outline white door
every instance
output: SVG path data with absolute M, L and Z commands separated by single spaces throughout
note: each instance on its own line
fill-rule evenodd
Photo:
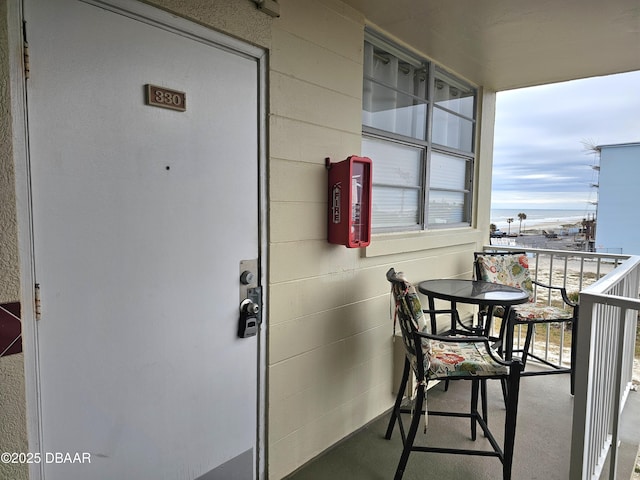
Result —
M 27 85 L 35 276 L 40 288 L 41 318 L 37 323 L 42 470 L 46 479 L 254 479 L 257 470 L 258 336 L 238 338 L 241 261 L 259 258 L 259 62 L 250 56 L 219 47 L 200 34 L 187 33 L 121 10 L 114 11 L 74 0 L 25 0 L 25 16 L 30 55 L 30 76 Z M 261 277 L 256 264 L 248 263 L 255 284 Z M 152 8 L 117 0 L 137 11 Z M 147 84 L 166 89 L 147 94 Z

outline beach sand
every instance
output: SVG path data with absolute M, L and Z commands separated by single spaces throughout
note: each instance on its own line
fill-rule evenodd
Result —
M 521 246 L 529 248 L 535 248 L 557 250 L 584 251 L 586 243 L 584 235 L 576 233 L 569 233 L 565 230 L 549 228 L 548 230 L 543 229 L 549 233 L 553 232 L 557 235 L 555 238 L 547 236 L 541 232 L 535 232 L 529 231 L 520 235 L 515 234 L 501 238 L 491 238 L 491 245 L 498 245 Z

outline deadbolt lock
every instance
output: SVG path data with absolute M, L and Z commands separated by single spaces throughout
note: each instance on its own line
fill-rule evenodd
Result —
M 260 287 L 256 287 L 248 289 L 246 298 L 240 303 L 239 312 L 240 316 L 238 330 L 238 336 L 241 338 L 247 338 L 257 335 L 259 327 L 261 323 L 261 314 L 262 292 Z

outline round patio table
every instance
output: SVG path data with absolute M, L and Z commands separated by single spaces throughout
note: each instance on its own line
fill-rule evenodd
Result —
M 428 297 L 430 310 L 435 310 L 435 298 L 451 302 L 451 310 L 456 311 L 456 303 L 476 304 L 488 307 L 488 323 L 469 329 L 475 333 L 481 332 L 485 336 L 489 336 L 491 314 L 495 306 L 501 306 L 506 309 L 504 318 L 509 318 L 508 312 L 511 306 L 525 303 L 529 301 L 529 294 L 525 291 L 518 288 L 494 283 L 477 280 L 453 279 L 436 279 L 423 281 L 418 284 L 418 291 Z M 456 327 L 457 314 L 451 316 L 451 331 L 447 334 L 454 334 L 458 331 Z M 435 333 L 435 316 L 433 313 L 431 318 L 432 328 Z

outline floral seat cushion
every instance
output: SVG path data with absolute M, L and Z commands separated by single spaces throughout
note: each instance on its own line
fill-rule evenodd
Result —
M 425 370 L 430 379 L 441 379 L 449 377 L 475 375 L 480 377 L 507 374 L 508 370 L 506 366 L 495 361 L 486 351 L 483 343 L 462 343 L 442 342 L 429 339 L 431 354 L 429 357 L 425 356 Z
M 480 376 L 490 376 L 506 374 L 508 372 L 507 367 L 497 362 L 486 352 L 484 343 L 453 342 L 446 342 L 423 338 L 422 343 L 422 349 L 424 360 L 424 369 L 429 379 L 444 379 L 450 377 L 474 375 Z M 409 285 L 407 291 L 403 292 L 401 306 L 405 314 L 410 316 L 413 320 L 415 329 L 421 331 L 427 331 L 428 327 L 419 298 L 413 286 Z M 411 355 L 410 362 L 417 375 L 416 360 L 415 355 Z
M 571 319 L 573 316 L 573 309 L 564 309 L 552 306 L 544 305 L 538 305 L 531 303 L 520 305 L 514 307 L 516 317 L 515 321 L 522 322 L 540 320 L 558 320 Z
M 536 304 L 534 298 L 533 283 L 530 276 L 527 254 L 518 254 L 516 255 L 494 255 L 478 256 L 477 261 L 479 265 L 480 280 L 516 287 L 529 293 L 530 302 L 512 307 L 515 312 L 515 321 L 522 322 L 541 320 L 556 320 L 571 319 L 573 315 L 573 310 L 560 308 L 543 304 Z M 494 316 L 504 317 L 504 307 L 496 307 L 493 312 Z

